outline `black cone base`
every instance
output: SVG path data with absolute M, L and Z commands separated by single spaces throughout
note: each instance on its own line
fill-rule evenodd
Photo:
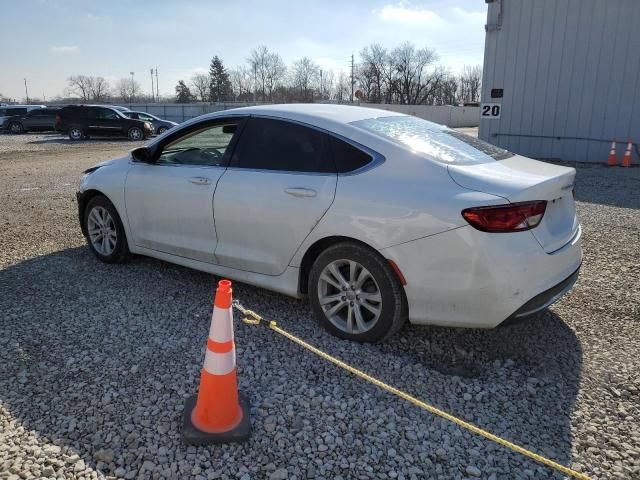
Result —
M 234 442 L 243 442 L 249 439 L 251 423 L 250 418 L 249 401 L 243 394 L 239 393 L 239 403 L 243 413 L 243 416 L 240 424 L 230 431 L 221 433 L 209 433 L 198 430 L 191 422 L 191 414 L 196 404 L 197 396 L 195 395 L 186 399 L 183 417 L 182 439 L 184 443 L 194 445 L 199 445 L 220 444 Z

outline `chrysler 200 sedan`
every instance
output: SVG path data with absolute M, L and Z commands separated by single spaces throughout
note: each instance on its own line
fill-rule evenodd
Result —
M 91 251 L 103 262 L 123 262 L 130 253 L 145 255 L 298 297 L 307 297 L 320 324 L 337 336 L 358 341 L 376 341 L 392 335 L 408 320 L 415 324 L 491 328 L 509 320 L 526 317 L 549 306 L 573 286 L 581 264 L 580 227 L 574 203 L 574 169 L 531 160 L 428 121 L 387 111 L 348 106 L 299 104 L 240 108 L 199 117 L 172 129 L 123 158 L 102 163 L 85 171 L 77 197 L 81 227 Z

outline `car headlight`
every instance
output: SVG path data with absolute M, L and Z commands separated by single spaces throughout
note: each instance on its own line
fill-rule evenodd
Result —
M 153 129 L 152 125 L 148 122 L 145 122 L 145 127 L 150 130 L 154 130 Z

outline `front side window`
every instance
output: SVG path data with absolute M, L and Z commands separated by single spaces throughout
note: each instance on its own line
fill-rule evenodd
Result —
M 25 108 L 8 108 L 7 111 L 7 115 L 24 115 L 27 111 L 27 109 Z
M 227 150 L 233 138 L 238 126 L 238 122 L 231 121 L 194 130 L 165 145 L 158 159 L 158 164 L 181 165 L 214 166 L 220 166 L 225 164 Z
M 351 124 L 400 144 L 417 153 L 425 154 L 434 160 L 449 164 L 476 164 L 505 159 L 513 156 L 514 154 L 476 138 L 440 126 L 422 119 L 410 116 L 389 116 L 356 121 Z
M 152 122 L 154 119 L 150 116 L 146 114 L 137 114 L 137 118 L 144 121 Z
M 236 147 L 231 160 L 231 167 L 292 172 L 335 173 L 336 169 L 331 155 L 329 143 L 329 136 L 317 130 L 294 123 L 280 120 L 260 118 L 251 118 L 245 127 Z

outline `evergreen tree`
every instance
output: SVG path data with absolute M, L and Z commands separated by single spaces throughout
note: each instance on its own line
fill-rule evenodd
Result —
M 218 56 L 214 56 L 211 61 L 209 73 L 210 77 L 210 86 L 209 90 L 210 94 L 210 101 L 217 102 L 228 100 L 233 98 L 233 90 L 229 75 L 224 66 L 222 61 Z
M 179 80 L 179 81 L 175 88 L 176 94 L 176 101 L 179 103 L 187 103 L 192 102 L 193 96 L 190 90 L 183 80 Z

